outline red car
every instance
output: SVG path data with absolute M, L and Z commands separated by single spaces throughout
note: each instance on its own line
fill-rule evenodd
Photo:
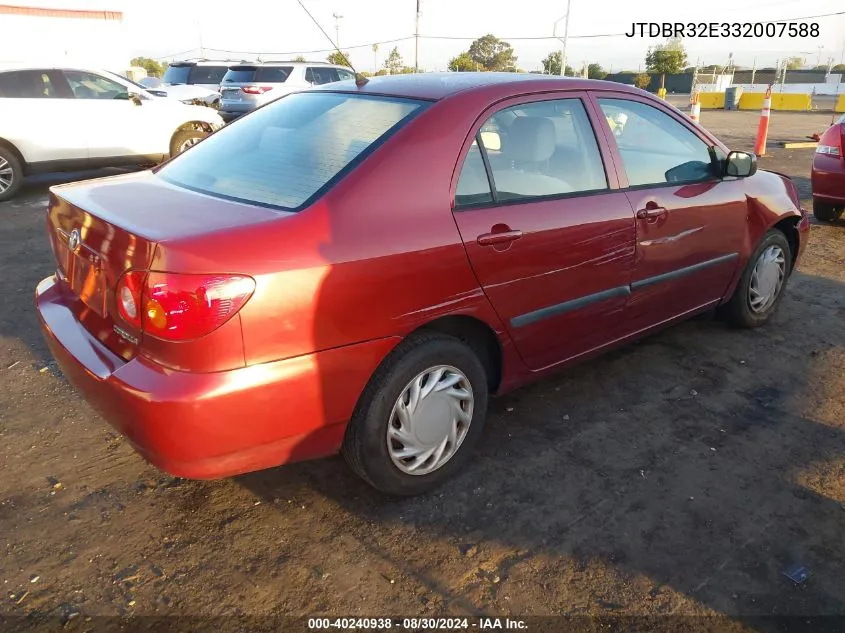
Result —
M 717 306 L 729 322 L 748 328 L 770 319 L 808 236 L 808 220 L 789 178 L 757 169 L 755 155 L 730 150 L 674 108 L 638 89 L 607 82 L 503 73 L 449 73 L 374 78 L 361 87 L 347 81 L 286 96 L 249 114 L 152 171 L 53 187 L 45 227 L 58 267 L 36 290 L 37 311 L 51 349 L 66 375 L 147 460 L 167 472 L 188 478 L 217 478 L 342 452 L 353 469 L 373 486 L 389 494 L 417 494 L 440 483 L 466 461 L 482 431 L 489 398 L 570 364 Z
M 813 197 L 813 214 L 817 219 L 827 222 L 833 222 L 839 219 L 845 209 L 845 114 L 838 121 L 824 132 L 817 145 L 811 173 L 811 181 Z

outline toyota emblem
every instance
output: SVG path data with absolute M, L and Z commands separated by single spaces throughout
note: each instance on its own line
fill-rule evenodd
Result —
M 79 248 L 81 242 L 81 238 L 80 233 L 78 229 L 74 229 L 70 234 L 68 240 L 68 246 L 71 251 L 74 252 Z

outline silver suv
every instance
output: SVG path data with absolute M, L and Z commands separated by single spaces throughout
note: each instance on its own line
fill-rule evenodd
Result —
M 219 88 L 222 79 L 230 66 L 239 62 L 235 61 L 192 60 L 188 61 L 171 62 L 165 72 L 163 82 L 166 86 L 179 85 L 196 85 L 216 92 Z
M 345 80 L 354 79 L 354 73 L 348 68 L 323 62 L 269 61 L 265 62 L 233 65 L 224 76 L 220 87 L 221 99 L 219 112 L 225 121 L 230 121 L 266 103 L 291 92 L 322 84 Z

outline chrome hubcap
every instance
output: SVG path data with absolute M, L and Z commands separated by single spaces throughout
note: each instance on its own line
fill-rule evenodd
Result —
M 785 255 L 782 249 L 776 245 L 771 245 L 759 257 L 753 270 L 749 286 L 749 305 L 754 313 L 760 313 L 769 309 L 775 302 L 782 288 L 786 272 Z
M 12 185 L 14 177 L 12 167 L 8 162 L 8 161 L 0 157 L 0 193 L 2 193 L 9 189 Z
M 459 369 L 446 365 L 439 365 L 420 373 L 406 385 L 392 409 L 387 429 L 387 441 L 388 451 L 395 466 L 404 473 L 414 475 L 423 475 L 433 472 L 448 462 L 455 454 L 467 435 L 473 415 L 474 398 L 469 380 Z

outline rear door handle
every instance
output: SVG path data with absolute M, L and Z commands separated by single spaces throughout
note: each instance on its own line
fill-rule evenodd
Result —
M 511 242 L 522 237 L 523 233 L 519 230 L 509 230 L 507 231 L 486 233 L 478 236 L 477 239 L 477 243 L 482 246 L 494 245 Z
M 649 206 L 645 208 L 639 209 L 636 213 L 636 217 L 639 219 L 655 219 L 660 217 L 666 215 L 667 211 L 666 208 L 657 206 L 653 207 Z

